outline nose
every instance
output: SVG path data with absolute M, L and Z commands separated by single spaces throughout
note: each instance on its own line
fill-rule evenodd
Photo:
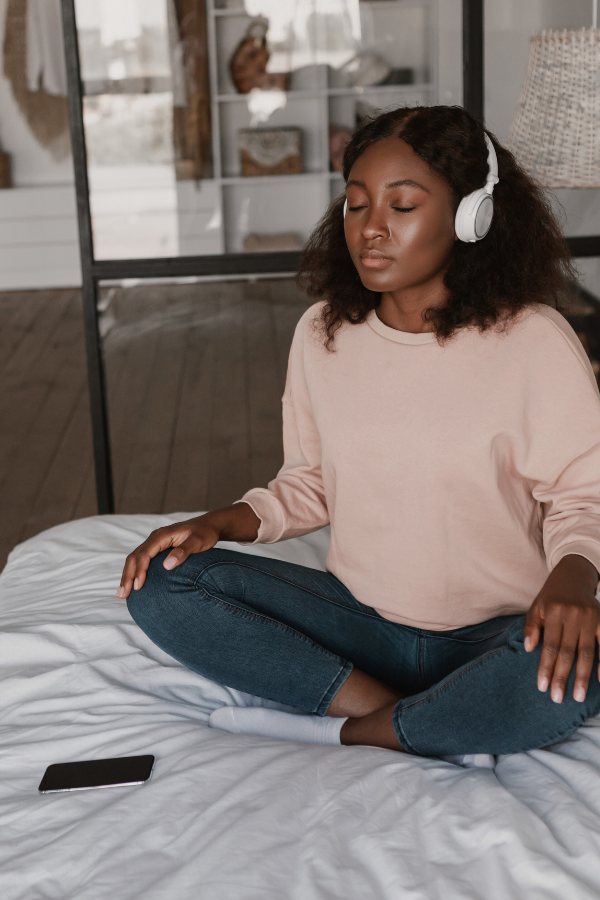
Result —
M 388 238 L 390 234 L 389 224 L 386 213 L 387 211 L 377 205 L 373 205 L 366 209 L 364 214 L 365 218 L 361 225 L 361 236 L 366 240 L 373 240 L 379 237 L 384 238 Z

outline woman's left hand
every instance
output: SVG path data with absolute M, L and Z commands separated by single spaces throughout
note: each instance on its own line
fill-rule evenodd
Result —
M 584 702 L 594 661 L 596 640 L 600 641 L 600 604 L 595 596 L 599 575 L 594 565 L 584 557 L 572 554 L 563 557 L 552 571 L 528 612 L 524 633 L 526 651 L 531 652 L 538 645 L 542 628 L 544 633 L 541 660 L 538 672 L 538 689 L 545 692 L 551 684 L 551 697 L 554 702 L 562 703 L 568 678 L 577 655 L 577 659 L 573 698 L 579 702 Z

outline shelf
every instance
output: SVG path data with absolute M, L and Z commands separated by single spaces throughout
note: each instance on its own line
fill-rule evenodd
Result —
M 433 85 L 429 82 L 419 82 L 419 83 L 388 85 L 377 85 L 333 88 L 328 88 L 323 92 L 329 96 L 361 96 L 367 93 L 387 93 L 392 94 L 397 92 L 412 91 L 418 90 L 420 91 L 433 89 Z
M 326 90 L 322 88 L 316 87 L 315 88 L 295 91 L 293 90 L 284 92 L 277 90 L 265 90 L 264 93 L 284 93 L 288 99 L 298 99 L 309 98 L 322 95 Z M 243 101 L 250 97 L 251 93 L 229 93 L 225 94 L 220 94 L 215 97 L 218 102 L 236 102 Z
M 433 5 L 433 0 L 368 0 L 368 2 L 364 2 L 364 0 L 360 0 L 362 6 L 363 4 L 367 9 L 380 10 L 387 10 L 400 7 L 420 6 L 423 7 Z
M 232 185 L 281 182 L 301 180 L 305 180 L 309 181 L 323 179 L 334 179 L 339 178 L 343 180 L 343 173 L 334 171 L 325 171 L 323 172 L 307 172 L 283 175 L 259 176 L 226 176 L 214 180 L 215 182 L 225 186 Z
M 420 6 L 426 6 L 431 5 L 432 0 L 370 0 L 365 4 L 369 9 L 380 10 L 388 10 L 395 7 L 404 7 L 417 5 Z M 212 8 L 212 14 L 216 17 L 230 17 L 243 16 L 249 18 L 263 18 L 260 16 L 253 16 L 247 12 L 245 8 L 241 7 L 235 8 Z
M 246 10 L 242 7 L 238 8 L 227 8 L 223 9 L 213 8 L 212 12 L 215 17 L 228 17 L 243 16 L 249 18 L 262 18 L 259 16 L 250 16 Z M 385 0 L 385 2 L 389 2 L 389 0 Z
M 278 183 L 294 181 L 308 181 L 323 180 L 336 173 L 324 172 L 305 172 L 301 173 L 278 175 L 252 176 L 227 176 L 216 179 L 220 184 L 225 186 L 232 185 L 247 185 L 267 183 Z
M 435 102 L 437 87 L 436 43 L 437 39 L 436 17 L 429 11 L 437 9 L 437 0 L 372 0 L 361 4 L 361 13 L 373 13 L 363 17 L 363 48 L 380 52 L 393 68 L 412 68 L 415 84 L 347 85 L 348 76 L 321 60 L 312 70 L 298 64 L 299 74 L 292 72 L 288 91 L 261 91 L 258 97 L 237 92 L 231 82 L 229 62 L 251 19 L 241 0 L 235 8 L 214 9 L 216 0 L 207 0 L 211 92 L 213 156 L 215 162 L 215 188 L 221 198 L 223 246 L 227 252 L 240 252 L 245 233 L 283 233 L 295 230 L 305 241 L 332 201 L 344 193 L 343 173 L 330 171 L 330 124 L 347 129 L 353 133 L 362 105 L 378 109 Z M 302 129 L 304 173 L 282 175 L 241 176 L 237 133 L 252 122 L 253 99 L 263 103 L 272 116 L 258 127 L 295 128 Z M 292 66 L 283 56 L 271 61 L 279 68 Z M 293 0 L 278 0 L 281 6 L 290 5 L 290 16 L 293 11 Z M 308 53 L 305 47 L 300 58 L 306 63 Z M 342 56 L 328 57 L 330 62 L 340 62 Z
M 290 90 L 283 92 L 289 100 L 304 99 L 317 96 L 362 96 L 368 93 L 387 93 L 391 94 L 399 92 L 431 90 L 434 84 L 427 82 L 419 83 L 391 85 L 378 85 L 332 88 L 325 88 L 315 87 L 310 89 L 296 90 Z M 228 93 L 226 94 L 219 94 L 216 98 L 218 102 L 238 102 L 247 99 L 251 94 Z

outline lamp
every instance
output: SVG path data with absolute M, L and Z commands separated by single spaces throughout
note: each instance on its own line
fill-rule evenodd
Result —
M 600 32 L 597 28 L 597 0 L 593 1 L 593 27 L 576 31 L 543 31 L 531 39 L 531 48 L 527 74 L 510 132 L 507 144 L 522 166 L 540 183 L 547 187 L 584 188 L 600 188 Z

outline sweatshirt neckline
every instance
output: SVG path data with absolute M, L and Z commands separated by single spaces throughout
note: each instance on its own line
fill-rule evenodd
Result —
M 431 343 L 436 340 L 436 336 L 434 332 L 424 332 L 418 333 L 404 332 L 390 327 L 383 323 L 378 317 L 375 308 L 369 312 L 366 320 L 372 329 L 377 333 L 383 337 L 396 342 L 406 344 L 424 344 Z

